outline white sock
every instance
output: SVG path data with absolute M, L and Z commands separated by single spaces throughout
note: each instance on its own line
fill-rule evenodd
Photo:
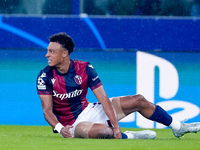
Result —
M 123 133 L 127 135 L 127 139 L 133 139 L 134 138 L 133 134 L 129 133 Z
M 176 131 L 178 131 L 181 127 L 181 123 L 180 122 L 175 120 L 172 118 L 172 122 L 169 126 L 170 128 Z

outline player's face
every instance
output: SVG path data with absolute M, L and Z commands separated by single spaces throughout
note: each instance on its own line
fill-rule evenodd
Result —
M 62 47 L 59 43 L 54 42 L 50 42 L 48 46 L 47 51 L 46 58 L 47 56 L 49 66 L 53 66 L 58 67 L 62 65 L 64 61 L 64 57 L 65 59 L 67 54 L 68 56 L 68 51 Z

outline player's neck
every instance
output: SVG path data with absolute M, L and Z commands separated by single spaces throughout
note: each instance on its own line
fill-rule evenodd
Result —
M 68 70 L 70 65 L 70 59 L 67 60 L 59 66 L 56 67 L 59 72 L 63 74 L 67 73 Z

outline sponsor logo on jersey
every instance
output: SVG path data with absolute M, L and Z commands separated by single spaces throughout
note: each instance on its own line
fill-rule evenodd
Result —
M 81 88 L 81 90 L 77 90 L 76 88 L 76 90 L 69 93 L 61 94 L 54 90 L 53 91 L 53 96 L 57 98 L 60 98 L 61 100 L 69 98 L 73 98 L 81 95 L 83 91 Z
M 94 81 L 98 79 L 99 77 L 97 75 L 96 77 L 91 80 Z
M 82 82 L 82 78 L 78 75 L 77 74 L 74 78 L 75 81 L 79 86 Z
M 52 84 L 54 84 L 56 79 L 53 78 L 52 80 L 51 78 Z

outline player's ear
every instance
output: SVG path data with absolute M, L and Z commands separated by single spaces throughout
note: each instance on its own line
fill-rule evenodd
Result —
M 62 54 L 64 56 L 62 57 L 67 57 L 69 55 L 68 50 L 64 50 Z

